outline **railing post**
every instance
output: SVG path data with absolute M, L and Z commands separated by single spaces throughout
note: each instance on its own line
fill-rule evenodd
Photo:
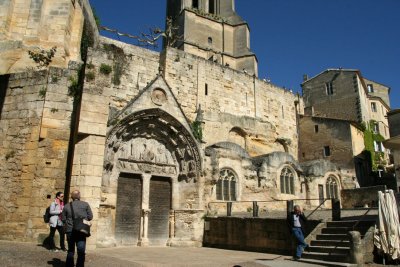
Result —
M 287 200 L 287 214 L 289 214 L 293 211 L 294 205 L 294 204 L 293 200 Z
M 338 199 L 331 199 L 332 213 L 332 220 L 335 221 L 340 221 L 341 219 L 341 213 L 340 200 Z
M 227 215 L 229 218 L 232 214 L 232 202 L 228 202 L 226 203 L 227 205 Z
M 253 201 L 253 217 L 258 217 L 258 208 L 257 201 Z

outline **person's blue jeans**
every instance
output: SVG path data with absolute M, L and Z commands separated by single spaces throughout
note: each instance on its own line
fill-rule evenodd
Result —
M 71 232 L 66 233 L 67 237 L 68 245 L 68 251 L 66 261 L 66 267 L 74 267 L 74 262 L 75 246 L 76 244 L 77 252 L 77 260 L 76 267 L 84 267 L 85 258 L 86 240 L 86 236 L 78 232 L 73 231 Z
M 296 254 L 295 256 L 299 258 L 301 258 L 302 253 L 304 249 L 305 248 L 309 246 L 305 243 L 305 242 L 303 233 L 301 229 L 301 228 L 292 227 L 292 232 L 296 239 L 298 243 L 297 242 Z

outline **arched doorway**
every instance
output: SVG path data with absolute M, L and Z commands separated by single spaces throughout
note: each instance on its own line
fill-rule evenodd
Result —
M 117 244 L 128 245 L 166 245 L 169 241 L 171 225 L 170 215 L 175 209 L 179 209 L 184 198 L 180 195 L 181 182 L 185 184 L 185 190 L 191 190 L 196 194 L 195 182 L 201 170 L 200 154 L 196 142 L 190 132 L 176 119 L 164 111 L 157 109 L 150 109 L 141 111 L 130 115 L 117 124 L 110 133 L 107 142 L 105 165 L 105 173 L 103 177 L 103 191 L 116 191 L 115 226 L 115 240 Z M 188 184 L 194 187 L 188 189 Z

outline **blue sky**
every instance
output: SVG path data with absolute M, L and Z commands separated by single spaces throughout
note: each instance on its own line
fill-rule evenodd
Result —
M 400 107 L 400 0 L 236 0 L 236 12 L 249 23 L 251 34 L 251 49 L 258 56 L 260 78 L 268 78 L 276 85 L 300 91 L 303 74 L 307 74 L 311 77 L 329 68 L 359 69 L 364 77 L 391 87 L 390 101 L 392 109 Z M 140 1 L 104 0 L 90 0 L 103 26 L 116 29 L 122 32 L 134 35 L 147 30 L 151 27 L 164 27 L 166 0 L 152 0 Z M 127 38 L 118 38 L 115 34 L 101 33 L 101 34 L 121 41 L 135 43 L 135 41 Z

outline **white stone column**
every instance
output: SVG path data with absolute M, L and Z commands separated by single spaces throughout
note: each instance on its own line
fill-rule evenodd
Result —
M 175 236 L 175 211 L 172 209 L 169 214 L 169 238 L 167 242 L 167 246 L 172 246 L 172 243 Z
M 147 246 L 149 245 L 148 236 L 148 216 L 151 211 L 149 208 L 150 183 L 151 175 L 152 174 L 150 174 L 144 173 L 146 174 L 142 174 L 142 215 L 141 236 L 138 245 L 141 246 Z
M 175 210 L 179 208 L 180 199 L 179 195 L 179 186 L 178 177 L 172 177 L 171 180 L 172 186 L 172 190 L 171 195 L 172 193 L 171 202 L 172 202 L 171 205 L 172 210 Z

